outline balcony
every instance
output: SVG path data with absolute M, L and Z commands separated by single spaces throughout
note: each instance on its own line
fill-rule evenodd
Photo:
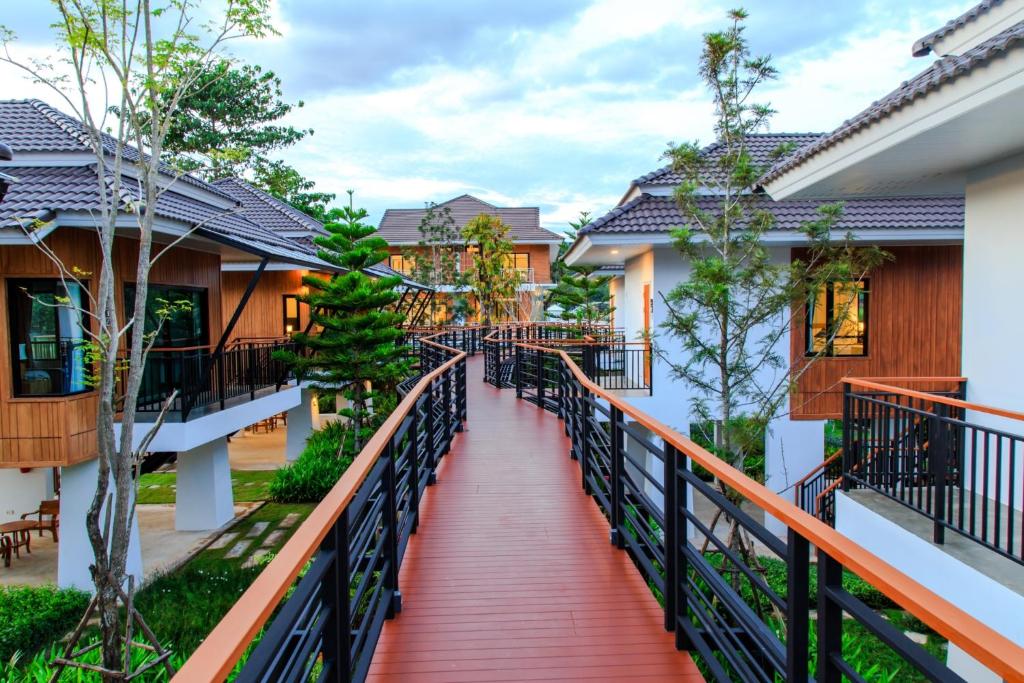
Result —
M 295 349 L 295 344 L 285 339 L 240 339 L 229 344 L 219 356 L 212 354 L 209 346 L 181 348 L 154 348 L 149 352 L 136 406 L 137 417 L 142 421 L 155 420 L 173 393 L 178 392 L 168 411 L 167 421 L 186 422 L 280 390 L 291 376 L 288 367 L 273 358 L 274 351 Z M 128 368 L 122 367 L 118 379 L 119 394 L 127 379 Z
M 574 333 L 559 326 L 521 325 L 493 330 L 482 341 L 484 359 L 441 342 L 460 334 L 453 329 L 419 341 L 422 374 L 343 477 L 179 672 L 175 681 L 222 680 L 237 667 L 240 681 L 307 680 L 355 681 L 622 680 L 644 679 L 745 681 L 858 679 L 842 645 L 851 624 L 874 635 L 927 680 L 958 680 L 956 675 L 844 588 L 843 569 L 862 578 L 999 675 L 1016 681 L 1024 667 L 1024 649 L 800 509 L 599 386 L 558 342 Z M 694 510 L 710 507 L 756 540 L 760 551 L 773 557 L 787 578 L 784 592 L 771 588 L 753 557 L 735 553 L 725 534 Z M 785 539 L 774 536 L 757 519 L 768 513 L 789 527 Z M 693 474 L 691 461 L 716 475 L 728 493 Z M 501 376 L 509 358 L 518 393 Z M 817 583 L 809 582 L 812 549 L 817 554 Z

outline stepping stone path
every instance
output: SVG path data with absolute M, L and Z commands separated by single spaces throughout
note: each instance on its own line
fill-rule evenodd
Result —
M 251 528 L 249 532 L 246 536 L 248 538 L 255 538 L 260 536 L 269 526 L 269 522 L 256 522 Z
M 293 526 L 297 523 L 300 518 L 300 513 L 290 513 L 284 517 L 281 521 L 279 525 L 282 528 L 289 528 Z
M 277 529 L 268 535 L 261 545 L 265 548 L 272 548 L 282 539 L 286 532 L 284 529 Z
M 247 568 L 258 566 L 262 559 L 270 553 L 264 549 L 256 552 L 243 562 L 242 567 Z
M 238 534 L 235 532 L 230 532 L 222 535 L 213 543 L 208 547 L 211 549 L 221 549 L 226 547 L 235 539 Z
M 225 554 L 225 558 L 232 559 L 238 558 L 242 556 L 250 545 L 250 541 L 246 540 L 242 540 L 236 544 Z

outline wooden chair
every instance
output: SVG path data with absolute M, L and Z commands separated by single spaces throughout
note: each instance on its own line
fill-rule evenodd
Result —
M 0 537 L 0 556 L 3 560 L 4 566 L 8 568 L 11 566 L 13 551 L 11 540 L 5 535 Z
M 21 518 L 23 520 L 34 515 L 38 518 L 32 520 L 35 524 L 34 528 L 38 531 L 41 538 L 44 530 L 49 530 L 53 538 L 54 542 L 58 542 L 59 513 L 59 500 L 45 500 L 41 501 L 39 509 L 22 515 Z

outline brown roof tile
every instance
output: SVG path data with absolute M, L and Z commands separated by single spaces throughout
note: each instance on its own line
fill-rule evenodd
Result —
M 535 207 L 501 208 L 490 204 L 470 195 L 462 195 L 437 205 L 450 208 L 456 225 L 461 229 L 471 220 L 482 213 L 498 216 L 503 222 L 510 226 L 510 238 L 517 242 L 531 241 L 558 242 L 562 239 L 560 235 L 539 226 L 539 208 Z M 423 237 L 419 229 L 420 224 L 426 213 L 425 207 L 418 209 L 388 209 L 382 218 L 377 235 L 394 245 L 409 245 L 419 243 Z

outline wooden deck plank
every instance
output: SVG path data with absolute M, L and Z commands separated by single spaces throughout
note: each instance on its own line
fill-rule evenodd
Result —
M 410 542 L 400 576 L 404 612 L 385 624 L 368 677 L 374 683 L 488 681 L 702 681 L 688 653 L 675 651 L 672 634 L 664 632 L 662 611 L 625 553 L 608 544 L 608 524 L 590 498 L 581 493 L 579 468 L 568 456 L 569 444 L 558 418 L 516 398 L 512 390 L 500 391 L 482 382 L 483 358 L 469 360 L 467 431 L 459 435 L 438 470 L 438 483 L 425 495 L 419 529 Z

